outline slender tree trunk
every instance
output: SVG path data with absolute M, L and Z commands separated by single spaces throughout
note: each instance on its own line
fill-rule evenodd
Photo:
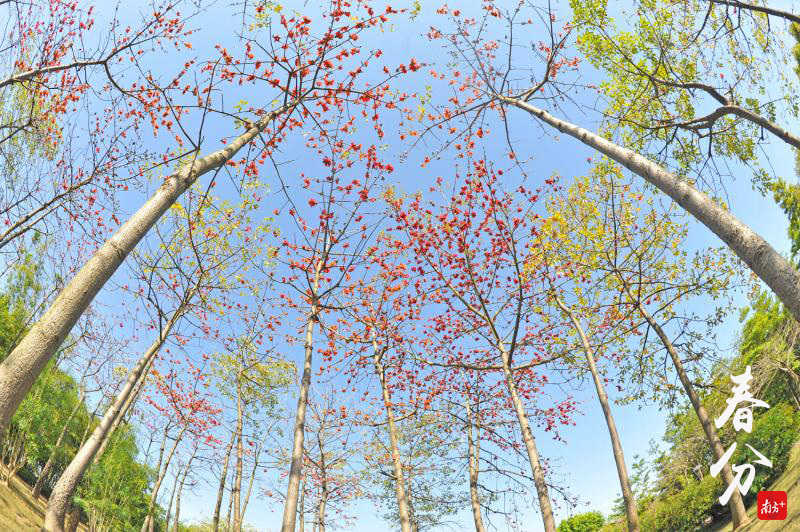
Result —
M 470 499 L 475 529 L 476 532 L 486 532 L 482 519 L 478 488 L 478 479 L 480 464 L 480 442 L 473 439 L 473 416 L 469 396 L 465 396 L 465 405 L 467 416 L 467 430 L 468 452 L 469 474 L 469 483 Z
M 79 400 L 73 408 L 64 424 L 43 468 L 33 488 L 32 493 L 33 498 L 37 499 L 51 470 L 55 463 L 55 458 L 58 450 L 61 446 L 68 432 L 70 424 L 83 404 L 85 398 L 85 394 L 82 390 Z
M 4 483 L 6 487 L 9 487 L 11 480 L 24 465 L 23 455 L 24 457 L 25 437 L 21 433 L 15 440 L 15 445 L 12 449 L 8 464 L 7 473 Z
M 255 477 L 258 468 L 260 455 L 262 451 L 265 440 L 262 440 L 259 445 L 255 453 L 252 470 L 249 478 L 247 491 L 243 499 L 242 505 L 241 516 L 242 522 L 244 522 L 246 511 L 251 495 Z
M 179 524 L 181 497 L 182 491 L 193 460 L 198 449 L 195 449 L 185 467 L 179 484 L 176 498 L 175 509 L 173 532 L 179 532 Z M 167 521 L 167 528 L 169 527 L 169 523 Z
M 223 148 L 203 157 L 196 159 L 165 179 L 163 183 L 141 208 L 106 241 L 83 266 L 62 291 L 50 307 L 0 365 L 0 437 L 20 404 L 47 363 L 54 355 L 72 328 L 104 285 L 139 242 L 178 198 L 201 176 L 222 166 L 242 148 L 255 139 L 278 116 L 293 109 L 297 102 L 292 101 L 265 115 L 256 124 Z
M 319 261 L 316 267 L 311 296 L 311 304 L 306 327 L 306 334 L 304 346 L 304 365 L 294 427 L 294 436 L 289 477 L 284 509 L 281 532 L 291 532 L 295 531 L 300 482 L 303 466 L 303 451 L 305 420 L 311 377 L 313 350 L 313 338 L 314 324 L 318 317 L 319 308 L 317 299 L 322 261 Z
M 597 396 L 603 411 L 611 440 L 613 453 L 623 497 L 628 528 L 628 532 L 638 532 L 640 528 L 638 512 L 634 494 L 630 484 L 621 443 L 612 413 L 605 388 L 597 369 L 594 356 L 587 337 L 580 323 L 574 314 L 559 297 L 554 295 L 554 299 L 559 307 L 570 320 L 581 341 L 582 346 L 594 383 Z
M 326 473 L 323 464 L 322 469 L 321 490 L 320 501 L 318 507 L 316 518 L 317 528 L 318 532 L 325 532 L 325 511 L 327 500 L 329 495 L 326 478 Z M 324 458 L 321 459 L 324 463 Z
M 154 526 L 154 510 L 160 488 L 168 470 L 172 458 L 186 430 L 185 427 L 181 429 L 164 461 L 163 466 L 160 470 L 159 475 L 153 488 L 150 499 L 148 509 L 148 513 L 142 526 L 141 532 L 153 532 Z
M 518 393 L 514 380 L 508 353 L 503 344 L 498 343 L 506 385 L 519 422 L 520 428 L 526 448 L 536 489 L 544 526 L 546 532 L 556 532 L 556 527 L 554 517 L 546 482 L 535 441 L 523 403 Z
M 715 426 L 702 403 L 691 382 L 680 358 L 672 343 L 660 325 L 641 304 L 638 298 L 634 297 L 626 281 L 616 272 L 622 283 L 625 291 L 641 315 L 655 332 L 666 349 L 672 361 L 684 389 L 694 409 L 702 427 L 715 460 L 718 461 L 724 456 L 725 450 L 718 436 Z M 728 504 L 731 512 L 733 529 L 736 529 L 750 521 L 739 490 L 734 490 Z M 730 464 L 726 463 L 721 472 L 724 484 L 729 485 L 735 481 Z
M 118 414 L 115 416 L 107 435 L 103 439 L 98 450 L 93 457 L 92 464 L 97 464 L 102 458 L 112 438 L 119 426 L 124 420 L 130 410 L 135 403 L 146 382 L 155 357 L 152 357 L 149 362 L 139 376 L 133 389 L 128 395 Z
M 520 99 L 496 95 L 498 100 L 526 111 L 540 121 L 578 140 L 621 164 L 661 190 L 714 233 L 760 278 L 768 285 L 797 321 L 800 321 L 800 273 L 762 237 L 724 208 L 686 181 L 671 173 L 647 158 L 576 125 L 560 119 Z
M 168 532 L 172 516 L 172 512 L 177 492 L 177 487 L 181 477 L 182 469 L 183 468 L 179 467 L 174 476 L 173 484 L 170 497 L 170 501 L 168 506 L 165 518 L 165 530 Z
M 181 306 L 164 326 L 158 338 L 143 355 L 129 374 L 125 384 L 122 389 L 106 411 L 103 417 L 88 439 L 80 448 L 55 485 L 48 502 L 43 529 L 49 532 L 62 532 L 64 520 L 73 496 L 84 475 L 92 463 L 96 454 L 103 443 L 111 438 L 111 427 L 119 416 L 121 410 L 132 394 L 133 390 L 137 383 L 160 349 L 174 325 L 182 314 L 185 307 Z
M 372 339 L 374 354 L 373 360 L 375 371 L 380 381 L 383 400 L 386 413 L 391 448 L 393 469 L 395 480 L 395 486 L 396 498 L 398 506 L 398 513 L 402 532 L 411 532 L 410 514 L 407 503 L 405 483 L 400 454 L 397 433 L 396 422 L 391 401 L 391 397 L 385 381 L 385 374 L 382 364 L 383 354 L 378 347 L 376 341 Z
M 233 488 L 231 496 L 234 511 L 233 526 L 234 532 L 240 532 L 242 524 L 241 512 L 241 503 L 240 499 L 243 469 L 243 462 L 242 421 L 243 413 L 241 395 L 241 371 L 238 372 L 236 385 L 237 389 L 237 415 L 236 432 L 237 434 L 235 475 Z
M 220 513 L 224 495 L 225 486 L 227 478 L 228 467 L 233 447 L 236 437 L 235 431 L 226 449 L 225 456 L 221 473 L 217 496 L 212 523 L 212 532 L 218 532 L 219 528 Z

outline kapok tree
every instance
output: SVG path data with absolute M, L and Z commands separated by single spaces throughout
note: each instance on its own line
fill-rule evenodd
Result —
M 407 197 L 388 195 L 395 227 L 411 258 L 415 304 L 424 305 L 429 316 L 419 350 L 432 360 L 428 362 L 462 370 L 500 372 L 502 386 L 516 416 L 535 486 L 545 530 L 555 531 L 555 523 L 544 468 L 537 448 L 529 412 L 548 377 L 535 368 L 552 361 L 548 356 L 550 326 L 538 319 L 541 294 L 536 293 L 536 279 L 523 273 L 528 250 L 537 237 L 534 208 L 542 192 L 521 186 L 505 192 L 499 182 L 502 170 L 495 171 L 487 161 L 470 159 L 464 175 L 456 174 L 452 190 L 442 203 L 425 202 L 420 195 Z M 558 407 L 561 419 L 568 418 L 571 403 L 568 399 Z M 441 386 L 453 389 L 448 383 L 456 377 L 456 371 L 444 375 Z M 553 426 L 559 422 L 557 415 L 543 421 Z
M 547 130 L 563 133 L 617 162 L 668 196 L 721 239 L 759 278 L 765 282 L 796 319 L 800 319 L 800 272 L 767 241 L 739 219 L 711 195 L 700 189 L 681 168 L 679 158 L 675 165 L 665 166 L 650 159 L 648 154 L 623 138 L 617 143 L 603 136 L 603 131 L 595 132 L 558 117 L 560 103 L 573 95 L 569 91 L 577 83 L 564 77 L 578 67 L 579 59 L 567 46 L 573 27 L 568 23 L 556 26 L 557 15 L 547 7 L 530 12 L 522 7 L 506 13 L 492 1 L 483 3 L 484 16 L 469 17 L 457 9 L 442 8 L 439 12 L 450 17 L 447 27 L 433 28 L 429 34 L 432 39 L 444 42 L 462 66 L 452 76 L 445 72 L 433 72 L 436 78 L 449 78 L 458 92 L 434 118 L 433 128 L 444 128 L 456 117 L 466 117 L 469 124 L 493 124 L 490 114 L 498 113 L 502 123 L 511 119 L 513 109 L 521 111 Z M 536 25 L 533 20 L 542 21 L 544 40 L 532 42 L 532 49 L 537 51 L 536 64 L 531 65 L 517 51 L 530 48 L 517 46 L 528 28 Z M 478 130 L 467 131 L 468 140 L 480 145 L 475 139 Z M 501 42 L 492 35 L 509 35 L 509 39 Z
M 694 354 L 682 357 L 667 332 L 671 324 L 683 322 L 717 323 L 719 315 L 704 319 L 690 316 L 683 319 L 679 312 L 682 302 L 704 296 L 723 301 L 727 293 L 735 287 L 734 265 L 729 254 L 717 249 L 705 250 L 690 258 L 685 249 L 686 226 L 677 218 L 673 207 L 660 207 L 657 201 L 625 179 L 619 167 L 604 159 L 595 166 L 591 177 L 578 179 L 565 193 L 554 196 L 547 206 L 551 214 L 547 226 L 553 237 L 558 234 L 568 267 L 560 271 L 575 284 L 583 284 L 579 294 L 585 299 L 592 299 L 599 305 L 597 312 L 615 324 L 613 336 L 606 339 L 619 354 L 627 351 L 617 363 L 623 377 L 629 384 L 627 394 L 635 398 L 644 394 L 635 388 L 646 387 L 659 400 L 673 403 L 672 386 L 655 355 L 666 352 L 702 427 L 714 461 L 718 461 L 725 451 L 712 421 L 697 392 L 685 360 L 691 356 L 695 366 L 712 363 Z M 736 491 L 729 502 L 734 528 L 749 521 L 740 494 Z M 710 337 L 708 331 L 692 332 L 684 329 L 681 334 L 686 340 L 684 348 L 690 347 L 692 335 Z M 626 335 L 630 343 L 642 343 L 639 352 L 623 349 Z M 728 464 L 722 470 L 723 481 L 728 485 L 734 480 Z
M 263 85 L 273 87 L 272 97 L 260 106 L 243 109 L 238 116 L 244 131 L 226 139 L 222 148 L 201 157 L 199 145 L 190 157 L 183 158 L 175 171 L 166 176 L 163 183 L 143 206 L 108 239 L 99 248 L 64 288 L 55 301 L 0 366 L 0 432 L 4 429 L 33 382 L 86 308 L 132 250 L 177 199 L 204 174 L 215 173 L 226 165 L 242 165 L 253 176 L 291 130 L 315 124 L 331 124 L 330 114 L 341 116 L 350 105 L 371 117 L 375 116 L 387 89 L 385 84 L 359 84 L 371 57 L 358 58 L 362 50 L 356 43 L 360 33 L 381 24 L 393 10 L 387 7 L 386 13 L 378 13 L 362 3 L 354 7 L 342 0 L 333 0 L 323 15 L 324 28 L 316 35 L 310 17 L 280 15 L 266 42 L 246 42 L 240 59 L 235 58 L 224 48 L 219 49 L 220 59 L 202 67 L 210 79 L 206 89 L 195 91 L 196 105 L 204 117 L 212 107 L 212 89 L 221 89 L 218 83 Z M 174 106 L 160 110 L 169 113 Z M 263 56 L 256 59 L 256 51 Z
M 284 532 L 294 531 L 301 481 L 305 417 L 312 374 L 315 328 L 326 335 L 326 316 L 337 311 L 336 297 L 348 287 L 353 272 L 367 260 L 365 252 L 370 242 L 367 228 L 373 225 L 374 212 L 369 211 L 376 200 L 376 189 L 388 173 L 393 172 L 393 166 L 380 160 L 376 145 L 365 146 L 348 141 L 347 132 L 354 121 L 334 122 L 330 131 L 321 131 L 318 136 L 310 136 L 307 141 L 308 147 L 319 152 L 322 165 L 319 177 L 307 177 L 302 173 L 300 186 L 284 187 L 288 214 L 296 229 L 292 239 L 284 238 L 276 256 L 278 266 L 272 278 L 278 287 L 283 287 L 279 303 L 297 313 L 304 324 L 303 367 L 293 433 L 294 437 L 282 526 Z
M 245 199 L 239 206 L 219 201 L 200 190 L 192 190 L 181 204 L 175 204 L 157 231 L 162 238 L 152 252 L 143 251 L 137 255 L 141 285 L 135 295 L 140 302 L 152 307 L 153 314 L 145 329 L 156 337 L 129 372 L 120 389 L 111 399 L 99 423 L 84 442 L 58 480 L 49 498 L 44 527 L 49 530 L 61 530 L 72 498 L 88 469 L 101 458 L 121 421 L 131 409 L 145 386 L 151 367 L 169 340 L 183 333 L 179 344 L 193 334 L 203 335 L 217 325 L 212 321 L 225 302 L 240 295 L 241 285 L 240 280 L 252 260 L 260 260 L 270 251 L 264 237 L 270 232 L 266 223 L 251 228 L 250 217 L 256 205 Z M 189 315 L 198 326 L 195 331 L 184 326 Z

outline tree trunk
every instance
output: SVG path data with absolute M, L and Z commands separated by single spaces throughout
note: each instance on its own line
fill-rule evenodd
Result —
M 396 422 L 391 401 L 391 397 L 385 381 L 385 376 L 384 369 L 382 365 L 383 354 L 378 347 L 376 341 L 372 339 L 374 354 L 373 360 L 375 371 L 380 381 L 383 401 L 385 407 L 390 440 L 390 445 L 392 456 L 393 469 L 395 480 L 395 486 L 396 498 L 398 506 L 398 513 L 402 532 L 411 532 L 410 515 L 406 500 L 406 491 L 397 434 Z
M 306 334 L 304 346 L 304 366 L 294 428 L 294 437 L 291 458 L 291 463 L 283 516 L 281 532 L 291 532 L 295 531 L 300 482 L 303 466 L 303 452 L 305 417 L 311 380 L 313 348 L 313 336 L 314 324 L 317 319 L 319 311 L 317 297 L 322 261 L 319 261 L 316 267 L 311 296 L 311 308 L 309 312 L 306 328 Z
M 305 474 L 303 475 L 302 488 L 299 504 L 299 512 L 300 516 L 299 527 L 299 532 L 304 532 L 305 524 L 305 500 L 306 478 Z
M 527 452 L 536 489 L 544 526 L 546 532 L 556 532 L 554 517 L 543 469 L 541 465 L 538 452 L 528 418 L 514 381 L 508 353 L 503 344 L 498 343 L 506 385 L 513 404 Z
M 482 519 L 478 488 L 478 479 L 480 464 L 479 458 L 480 444 L 473 439 L 473 419 L 469 396 L 465 398 L 465 405 L 467 416 L 467 430 L 468 452 L 469 474 L 469 483 L 470 499 L 475 529 L 476 532 L 486 532 Z
M 164 462 L 163 467 L 159 467 L 159 475 L 153 488 L 149 503 L 147 515 L 141 529 L 141 532 L 153 532 L 154 528 L 154 511 L 160 487 L 165 477 L 172 458 L 186 430 L 185 426 L 181 430 L 175 440 Z
M 523 100 L 497 95 L 498 100 L 523 110 L 561 132 L 569 135 L 621 164 L 661 190 L 714 233 L 760 278 L 767 284 L 795 318 L 800 322 L 800 273 L 762 237 L 728 211 L 686 181 L 669 172 L 657 164 L 638 154 L 576 125 L 557 118 Z
M 212 532 L 219 532 L 219 522 L 221 507 L 224 496 L 224 490 L 227 478 L 227 474 L 229 462 L 236 436 L 235 431 L 228 445 L 225 453 L 225 457 L 221 473 L 217 496 L 212 523 Z
M 181 498 L 182 490 L 185 484 L 186 478 L 190 470 L 191 464 L 198 449 L 195 449 L 184 469 L 178 488 L 175 505 L 175 511 L 173 532 L 179 532 L 179 523 Z M 169 523 L 167 522 L 167 530 L 169 527 Z
M 92 463 L 95 456 L 102 444 L 112 437 L 111 427 L 119 416 L 121 410 L 132 394 L 134 388 L 146 369 L 151 363 L 165 341 L 174 325 L 182 314 L 185 307 L 181 306 L 164 326 L 159 337 L 149 348 L 128 375 L 126 382 L 122 389 L 106 411 L 102 419 L 89 438 L 80 448 L 55 485 L 48 502 L 43 529 L 49 532 L 62 532 L 64 520 L 73 496 L 84 475 Z
M 240 370 L 238 375 L 236 384 L 237 390 L 237 398 L 236 449 L 236 456 L 235 475 L 233 488 L 231 496 L 234 511 L 233 526 L 234 532 L 240 532 L 242 524 L 241 512 L 241 503 L 240 499 L 243 469 L 242 417 L 243 413 L 241 395 L 241 380 L 242 376 Z
M 265 115 L 256 124 L 223 148 L 203 157 L 196 159 L 165 179 L 163 183 L 138 211 L 109 238 L 84 265 L 61 292 L 50 307 L 0 365 L 0 437 L 5 430 L 13 415 L 38 376 L 55 353 L 74 325 L 104 285 L 138 243 L 169 208 L 199 177 L 222 166 L 242 148 L 255 139 L 273 119 L 294 108 L 297 102 L 293 101 Z
M 255 477 L 258 468 L 260 455 L 263 449 L 263 446 L 266 440 L 262 440 L 259 445 L 255 453 L 252 470 L 249 479 L 247 491 L 242 501 L 241 518 L 242 522 L 244 522 L 246 511 L 251 495 Z M 302 499 L 302 492 L 301 497 Z
M 92 461 L 92 465 L 100 462 L 112 438 L 119 426 L 124 420 L 130 410 L 135 403 L 146 381 L 153 363 L 154 356 L 140 374 L 136 383 L 133 389 L 130 393 L 116 416 L 115 416 L 107 435 L 103 440 Z
M 611 440 L 613 453 L 623 497 L 628 528 L 628 532 L 636 532 L 640 530 L 639 518 L 634 494 L 630 484 L 621 443 L 609 403 L 606 391 L 597 369 L 594 356 L 590 345 L 582 326 L 575 316 L 558 296 L 553 296 L 559 307 L 570 320 L 581 341 L 582 346 L 594 383 L 597 396 L 603 411 Z
M 85 397 L 84 391 L 82 391 L 79 400 L 73 408 L 65 423 L 60 433 L 36 482 L 32 491 L 32 497 L 37 500 L 45 483 L 46 479 L 54 465 L 57 451 L 61 446 L 68 432 L 70 424 L 83 404 Z
M 626 281 L 616 272 L 622 283 L 625 291 L 641 315 L 655 332 L 666 349 L 672 361 L 684 389 L 694 409 L 706 436 L 707 441 L 710 446 L 715 460 L 719 461 L 725 454 L 725 450 L 717 434 L 714 424 L 700 400 L 686 372 L 682 362 L 676 350 L 664 331 L 658 323 L 632 294 Z M 751 520 L 748 516 L 739 490 L 734 490 L 728 504 L 732 515 L 732 525 L 735 530 Z M 723 467 L 721 472 L 724 483 L 728 486 L 735 481 L 730 464 L 726 463 Z

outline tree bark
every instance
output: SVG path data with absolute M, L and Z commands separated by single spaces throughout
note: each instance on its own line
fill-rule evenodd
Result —
M 318 317 L 319 308 L 317 299 L 322 261 L 319 261 L 316 267 L 311 296 L 311 305 L 306 326 L 306 334 L 304 346 L 304 366 L 294 428 L 294 436 L 290 470 L 281 529 L 282 532 L 291 532 L 295 531 L 300 482 L 303 466 L 303 451 L 305 420 L 311 376 L 313 349 L 313 338 L 314 324 Z
M 160 468 L 159 475 L 153 488 L 150 499 L 148 508 L 148 512 L 141 529 L 141 532 L 153 532 L 154 528 L 154 510 L 160 487 L 166 475 L 170 462 L 187 428 L 183 427 L 176 438 L 164 462 L 163 467 Z
M 513 404 L 527 452 L 539 503 L 545 530 L 547 532 L 556 532 L 556 527 L 552 507 L 549 496 L 546 482 L 535 441 L 525 409 L 516 387 L 508 353 L 503 344 L 498 343 L 506 385 Z
M 480 444 L 473 439 L 473 415 L 468 395 L 465 399 L 465 405 L 467 416 L 467 430 L 468 452 L 469 474 L 469 486 L 471 507 L 472 511 L 474 524 L 476 532 L 486 532 L 482 519 L 478 488 L 478 479 L 480 464 L 479 458 Z
M 144 354 L 130 372 L 122 389 L 106 411 L 102 419 L 89 438 L 80 448 L 55 485 L 48 502 L 43 529 L 49 532 L 61 532 L 64 525 L 64 520 L 74 494 L 81 480 L 92 463 L 95 456 L 101 446 L 111 438 L 111 427 L 119 416 L 122 408 L 131 397 L 133 391 L 145 370 L 151 363 L 165 341 L 173 327 L 182 314 L 185 307 L 181 306 L 164 326 L 158 338 Z
M 800 273 L 763 238 L 729 212 L 686 181 L 681 179 L 647 158 L 576 125 L 557 118 L 544 111 L 520 99 L 496 95 L 500 101 L 524 110 L 544 123 L 578 140 L 621 164 L 666 194 L 715 234 L 760 278 L 768 285 L 796 320 L 800 321 Z
M 226 482 L 229 462 L 236 436 L 234 431 L 225 453 L 225 457 L 221 473 L 217 496 L 212 523 L 212 532 L 219 532 L 219 524 L 221 507 L 224 496 L 224 490 Z
M 194 459 L 196 452 L 196 448 L 192 455 L 187 463 L 180 481 L 178 488 L 175 505 L 175 510 L 173 532 L 179 532 L 179 523 L 181 498 L 182 490 L 185 484 L 186 478 L 190 470 L 191 463 Z M 167 529 L 169 525 L 167 522 Z
M 60 433 L 36 482 L 32 490 L 32 497 L 37 500 L 49 474 L 55 463 L 55 458 L 57 451 L 61 446 L 68 432 L 70 424 L 83 404 L 85 397 L 84 391 L 82 391 L 80 399 L 70 413 Z
M 372 339 L 374 354 L 373 360 L 375 371 L 380 381 L 383 401 L 386 412 L 392 458 L 393 469 L 395 480 L 395 486 L 396 498 L 398 506 L 398 514 L 402 532 L 411 532 L 410 514 L 407 503 L 405 483 L 400 454 L 397 433 L 396 422 L 391 401 L 391 397 L 386 384 L 384 369 L 381 362 L 383 357 L 383 352 L 379 349 L 375 340 Z
M 626 281 L 616 272 L 622 283 L 625 291 L 641 315 L 655 332 L 666 349 L 672 361 L 684 389 L 694 409 L 702 427 L 708 443 L 711 448 L 715 461 L 719 461 L 725 454 L 725 450 L 718 436 L 715 426 L 699 398 L 686 372 L 682 362 L 676 350 L 663 329 L 658 323 L 632 294 Z M 745 508 L 741 495 L 738 490 L 734 490 L 728 504 L 731 511 L 733 528 L 736 529 L 750 521 Z M 735 481 L 730 464 L 726 463 L 723 467 L 721 472 L 724 483 L 728 486 Z
M 294 108 L 297 102 L 293 101 L 265 115 L 256 124 L 223 148 L 198 159 L 166 178 L 164 182 L 142 207 L 105 242 L 84 265 L 61 292 L 50 307 L 0 365 L 0 437 L 5 430 L 13 415 L 37 378 L 96 295 L 133 249 L 177 199 L 201 176 L 222 166 L 259 135 L 273 119 Z
M 241 394 L 241 381 L 242 375 L 240 370 L 237 376 L 237 380 L 236 384 L 237 390 L 237 398 L 236 449 L 236 456 L 235 475 L 233 488 L 231 496 L 234 511 L 233 526 L 234 532 L 240 532 L 242 524 L 240 495 L 241 491 L 243 468 L 242 420 L 243 414 Z
M 595 386 L 597 396 L 604 414 L 612 445 L 612 449 L 614 457 L 624 502 L 628 529 L 629 532 L 638 532 L 640 528 L 638 512 L 634 495 L 628 475 L 622 446 L 612 413 L 605 388 L 597 369 L 593 352 L 583 328 L 574 314 L 559 297 L 554 295 L 554 299 L 559 307 L 569 319 L 580 339 L 582 346 Z

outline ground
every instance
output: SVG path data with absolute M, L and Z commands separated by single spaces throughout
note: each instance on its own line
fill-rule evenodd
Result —
M 0 480 L 0 531 L 31 532 L 38 532 L 43 524 L 46 502 L 45 498 L 34 500 L 30 492 L 30 487 L 18 477 L 14 477 L 8 487 Z M 0 471 L 4 479 L 6 473 L 5 469 L 0 464 Z M 77 529 L 82 532 L 87 531 L 85 527 L 81 526 Z
M 800 530 L 800 442 L 793 447 L 790 460 L 786 471 L 769 487 L 769 491 L 787 491 L 788 513 L 786 520 L 780 521 L 762 521 L 757 518 L 755 503 L 749 507 L 747 512 L 751 519 L 749 523 L 736 532 L 766 532 Z M 728 532 L 733 529 L 728 521 L 719 525 L 712 530 L 715 532 Z

